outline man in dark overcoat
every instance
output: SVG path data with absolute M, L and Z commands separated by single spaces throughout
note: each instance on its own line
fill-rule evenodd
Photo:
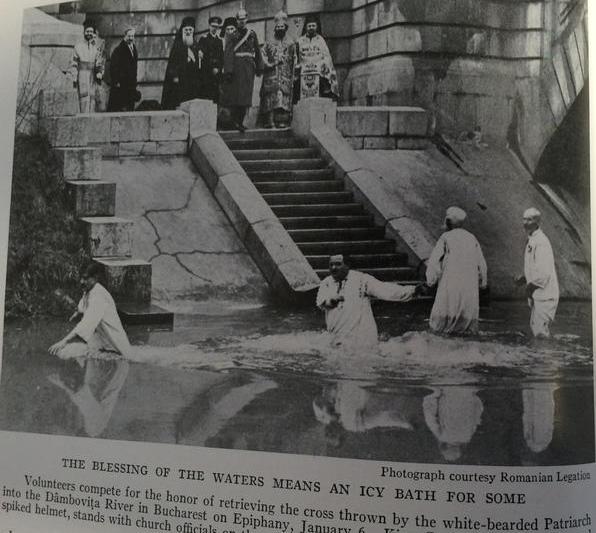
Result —
M 223 39 L 218 35 L 222 24 L 222 19 L 217 16 L 213 16 L 209 18 L 210 29 L 208 33 L 200 38 L 198 42 L 198 47 L 201 58 L 201 82 L 200 97 L 217 103 L 219 99 L 219 87 L 224 55 Z
M 255 75 L 260 76 L 263 71 L 263 61 L 257 35 L 253 30 L 246 27 L 247 13 L 244 9 L 239 9 L 237 16 L 237 31 L 226 36 L 224 54 L 224 86 L 222 90 L 222 96 L 220 103 L 230 109 L 232 120 L 238 130 L 245 132 L 244 121 L 247 111 L 252 105 L 253 88 Z
M 137 75 L 138 53 L 135 43 L 135 28 L 128 28 L 125 33 L 123 40 L 118 44 L 112 53 L 110 60 L 110 74 L 111 86 L 107 110 L 111 112 L 126 111 L 133 111 L 135 103 L 137 99 Z
M 200 71 L 200 57 L 198 48 L 194 42 L 195 20 L 191 17 L 185 17 L 182 22 L 174 40 L 168 62 L 163 86 L 161 107 L 165 110 L 174 110 L 182 102 L 194 99 L 199 97 Z

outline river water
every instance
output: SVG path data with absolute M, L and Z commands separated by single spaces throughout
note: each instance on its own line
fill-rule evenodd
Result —
M 331 350 L 323 330 L 323 316 L 312 311 L 228 304 L 177 304 L 174 326 L 171 330 L 142 327 L 127 328 L 134 348 L 130 361 L 114 360 L 61 361 L 47 354 L 47 348 L 68 331 L 69 325 L 60 320 L 12 321 L 5 324 L 0 399 L 0 429 L 28 432 L 369 459 L 430 463 L 513 465 L 550 465 L 587 463 L 594 460 L 591 304 L 567 302 L 560 304 L 552 342 L 533 346 L 526 335 L 528 310 L 521 302 L 495 302 L 481 312 L 481 334 L 475 339 L 443 338 L 427 333 L 428 306 L 379 303 L 375 308 L 381 339 L 378 352 L 348 355 Z

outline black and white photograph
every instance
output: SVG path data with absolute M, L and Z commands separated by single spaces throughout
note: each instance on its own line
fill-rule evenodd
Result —
M 595 461 L 592 315 L 587 0 L 81 0 L 23 9 L 18 82 L 11 184 L 0 389 L 0 431 L 407 463 L 509 466 L 581 465 Z

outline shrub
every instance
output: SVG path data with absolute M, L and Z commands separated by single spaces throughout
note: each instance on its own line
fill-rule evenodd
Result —
M 7 317 L 62 313 L 67 303 L 59 292 L 63 291 L 76 299 L 80 291 L 78 287 L 79 273 L 86 259 L 78 223 L 68 205 L 65 189 L 65 184 L 60 175 L 56 158 L 46 140 L 42 137 L 17 134 L 15 139 L 9 235 L 5 313 Z

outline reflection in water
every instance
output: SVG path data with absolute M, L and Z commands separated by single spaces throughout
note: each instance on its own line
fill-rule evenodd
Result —
M 129 331 L 135 349 L 132 360 L 64 362 L 48 356 L 47 348 L 69 326 L 51 320 L 5 324 L 0 397 L 0 429 L 64 435 L 86 435 L 104 438 L 382 460 L 435 463 L 444 461 L 473 464 L 574 464 L 594 461 L 593 423 L 593 399 L 590 327 L 580 336 L 561 335 L 552 345 L 538 349 L 525 344 L 516 333 L 510 335 L 498 330 L 504 319 L 483 322 L 487 330 L 476 340 L 444 339 L 416 329 L 426 328 L 425 318 L 409 311 L 387 309 L 377 318 L 384 338 L 377 353 L 346 354 L 330 349 L 318 316 L 264 309 L 224 316 L 176 318 L 174 331 Z M 589 308 L 570 306 L 568 331 L 580 332 L 583 323 L 589 324 Z M 513 331 L 509 316 L 520 316 L 519 324 L 527 324 L 527 308 L 512 306 L 501 311 Z
M 215 437 L 226 423 L 237 415 L 245 407 L 262 394 L 271 389 L 277 387 L 276 383 L 272 380 L 253 375 L 248 383 L 244 383 L 245 379 L 232 379 L 210 389 L 203 394 L 199 395 L 195 401 L 186 409 L 177 427 L 176 442 L 182 444 L 204 445 L 208 438 Z
M 82 360 L 78 359 L 72 363 L 64 366 L 58 374 L 51 374 L 46 377 L 48 381 L 64 391 L 76 406 L 82 416 L 85 434 L 91 437 L 98 437 L 103 433 L 107 426 L 118 399 L 119 393 L 125 382 L 129 371 L 129 363 L 122 360 L 102 360 L 90 359 Z
M 371 394 L 365 387 L 371 383 L 359 383 L 351 381 L 340 381 L 331 386 L 324 391 L 323 396 L 327 400 L 327 404 L 319 402 L 315 398 L 313 405 L 317 419 L 324 423 L 329 416 L 333 419 L 337 419 L 346 430 L 356 432 L 361 432 L 380 427 L 413 429 L 411 424 L 403 419 L 403 415 L 399 411 L 399 404 L 392 402 L 389 410 L 384 402 L 379 399 L 378 395 Z
M 325 435 L 331 445 L 337 447 L 343 443 L 344 431 L 353 432 L 365 432 L 377 428 L 398 428 L 412 430 L 412 425 L 405 419 L 400 411 L 400 402 L 395 400 L 388 402 L 383 398 L 368 391 L 365 387 L 370 384 L 351 381 L 339 381 L 324 388 L 321 395 L 313 400 L 313 411 L 316 419 L 325 425 Z
M 451 462 L 457 460 L 461 457 L 463 449 L 471 440 L 481 421 L 483 410 L 483 405 L 474 388 L 443 387 L 433 389 L 432 393 L 423 399 L 423 410 L 426 423 L 433 434 L 438 439 L 440 452 L 444 459 Z
M 530 450 L 536 453 L 540 453 L 546 449 L 552 441 L 554 428 L 555 404 L 553 394 L 558 388 L 556 384 L 552 383 L 536 383 L 529 386 L 522 391 L 523 409 L 523 430 L 525 442 Z

